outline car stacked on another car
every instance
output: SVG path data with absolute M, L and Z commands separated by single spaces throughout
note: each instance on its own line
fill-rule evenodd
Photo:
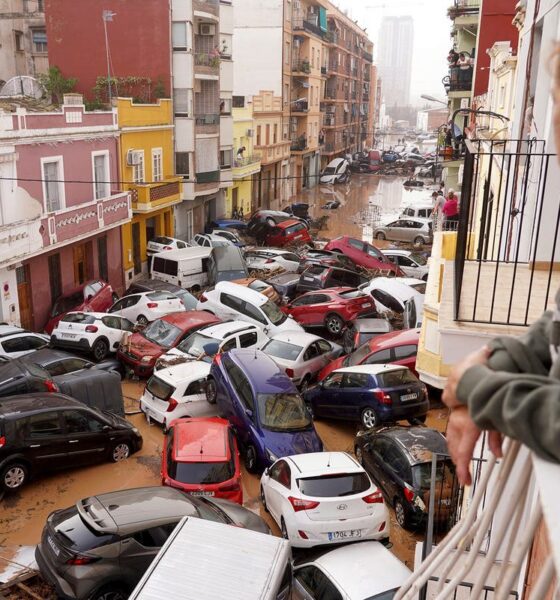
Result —
M 260 238 L 264 245 L 280 248 L 293 245 L 307 245 L 313 247 L 314 244 L 307 226 L 298 219 L 290 219 L 279 223 L 273 227 L 268 228 L 261 236 Z
M 135 294 L 129 294 L 120 299 L 108 309 L 108 313 L 116 313 L 132 322 L 141 325 L 146 325 L 150 322 L 171 313 L 185 310 L 185 307 L 181 299 L 169 292 L 161 291 L 154 291 Z
M 21 357 L 34 352 L 48 345 L 49 341 L 49 336 L 32 332 L 19 327 L 5 324 L 0 324 L 0 357 L 4 357 L 8 359 Z
M 148 241 L 147 246 L 147 252 L 148 256 L 165 251 L 183 249 L 189 247 L 189 243 L 182 240 L 165 236 L 159 236 Z
M 326 250 L 312 249 L 308 249 L 302 254 L 298 271 L 300 273 L 310 266 L 329 266 L 347 269 L 353 271 L 357 270 L 356 264 L 347 256 L 339 252 L 334 252 Z
M 271 272 L 280 269 L 290 272 L 297 272 L 300 262 L 299 256 L 293 252 L 286 250 L 271 248 L 252 248 L 245 251 L 245 259 L 249 270 L 259 270 Z
M 268 297 L 272 301 L 277 304 L 281 303 L 280 302 L 280 297 L 272 284 L 263 281 L 252 277 L 247 278 L 234 280 L 231 282 L 254 290 Z
M 387 539 L 389 535 L 389 516 L 381 493 L 373 483 L 363 468 L 355 459 L 344 452 L 300 454 L 279 459 L 262 474 L 261 481 L 261 500 L 264 507 L 272 516 L 280 528 L 283 536 L 288 539 L 293 547 L 308 547 L 368 539 Z
M 214 248 L 225 246 L 233 245 L 233 242 L 220 235 L 212 234 L 197 234 L 192 238 L 192 243 L 198 245 L 198 246 Z
M 342 343 L 345 354 L 349 354 L 365 343 L 377 337 L 392 332 L 393 328 L 389 320 L 385 318 L 359 318 L 347 323 L 343 336 Z
M 419 253 L 407 250 L 392 249 L 388 249 L 384 251 L 385 256 L 394 262 L 399 265 L 404 274 L 410 277 L 426 281 L 428 276 L 429 270 L 428 262 L 426 257 Z
M 168 292 L 179 298 L 182 302 L 186 310 L 195 310 L 198 299 L 186 290 L 174 284 L 157 279 L 153 279 L 146 276 L 141 276 L 132 283 L 126 291 L 124 296 L 146 292 L 156 291 L 161 292 Z
M 82 357 L 77 356 L 55 348 L 42 348 L 20 358 L 18 362 L 23 365 L 32 364 L 44 369 L 51 377 L 57 377 L 73 373 L 78 373 L 85 370 L 100 371 L 104 371 L 117 374 L 121 377 L 122 371 L 122 367 L 116 358 L 108 358 L 98 363 L 94 363 Z
M 301 273 L 300 279 L 296 289 L 300 292 L 327 289 L 327 288 L 346 287 L 355 288 L 368 283 L 369 279 L 355 271 L 341 268 L 323 265 L 310 266 Z
M 325 250 L 340 252 L 349 257 L 355 264 L 367 269 L 374 269 L 387 271 L 396 275 L 402 275 L 400 268 L 387 258 L 384 255 L 381 251 L 371 244 L 348 236 L 342 236 L 332 240 L 325 246 Z

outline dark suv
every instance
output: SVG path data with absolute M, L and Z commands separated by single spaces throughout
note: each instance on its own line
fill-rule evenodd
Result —
M 358 288 L 359 286 L 367 283 L 369 279 L 351 270 L 328 266 L 317 265 L 308 267 L 301 275 L 296 289 L 300 292 L 311 291 L 336 287 L 343 287 Z
M 138 430 L 127 421 L 110 413 L 93 409 L 67 396 L 55 393 L 50 394 L 36 393 L 23 396 L 13 396 L 0 399 L 0 487 L 6 491 L 18 490 L 33 475 L 49 471 L 86 465 L 107 460 L 118 462 L 125 459 L 131 454 L 141 449 L 143 440 Z
M 58 392 L 59 388 L 53 380 L 51 375 L 41 366 L 31 361 L 28 357 L 22 360 L 23 357 L 0 363 L 0 397 L 37 392 Z

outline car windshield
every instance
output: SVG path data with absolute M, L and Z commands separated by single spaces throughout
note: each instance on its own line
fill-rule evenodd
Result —
M 219 341 L 215 339 L 199 333 L 193 333 L 178 345 L 178 349 L 185 353 L 198 358 L 203 355 L 211 356 L 212 357 L 218 352 L 219 346 Z
M 418 264 L 418 265 L 423 266 L 427 264 L 427 258 L 424 256 L 420 254 L 412 253 L 410 256 L 411 259 Z
M 449 460 L 442 459 L 437 461 L 435 475 L 435 480 L 440 489 L 436 488 L 438 494 L 448 488 L 450 492 L 453 487 L 458 485 L 454 479 L 455 475 L 455 469 L 453 463 Z M 432 465 L 431 461 L 412 466 L 412 478 L 414 487 L 424 490 L 429 490 L 431 485 Z M 425 450 L 426 454 L 431 456 L 430 450 Z
M 365 249 L 368 255 L 373 257 L 375 258 L 382 259 L 383 257 L 382 253 L 376 248 L 368 244 L 366 244 Z
M 297 480 L 299 489 L 305 496 L 320 497 L 339 497 L 362 493 L 369 489 L 371 485 L 369 478 L 366 473 L 362 472 L 356 473 L 340 473 L 315 477 L 301 478 Z M 328 453 L 325 453 L 325 467 L 328 463 Z
M 332 175 L 336 173 L 336 168 L 334 167 L 326 167 L 323 172 L 323 175 Z
M 276 304 L 269 300 L 260 306 L 261 309 L 269 320 L 273 325 L 279 325 L 285 322 L 287 317 L 279 308 Z
M 344 366 L 356 366 L 361 364 L 370 353 L 371 351 L 369 344 L 367 342 L 358 348 L 351 354 L 346 357 L 344 361 Z
M 271 356 L 285 360 L 296 361 L 303 348 L 301 346 L 278 340 L 270 340 L 262 349 L 262 351 Z
M 217 277 L 216 279 L 218 282 L 223 281 L 232 281 L 245 278 L 248 274 L 243 270 L 231 270 L 227 271 L 218 271 Z
M 156 320 L 149 324 L 141 333 L 142 336 L 154 343 L 165 348 L 170 348 L 181 334 L 181 330 L 177 327 L 163 320 Z
M 308 429 L 312 426 L 312 421 L 301 396 L 295 393 L 280 393 L 276 394 L 258 394 L 257 398 L 258 402 L 258 412 L 261 425 L 266 429 L 274 431 L 290 431 Z
M 348 291 L 338 294 L 340 297 L 347 300 L 354 299 L 362 297 L 365 301 L 366 297 L 361 290 L 355 289 L 353 289 Z
M 167 400 L 172 394 L 175 390 L 175 388 L 154 375 L 147 382 L 146 390 L 150 393 L 155 397 L 162 400 Z
M 220 483 L 229 480 L 234 476 L 235 472 L 233 461 L 217 462 L 177 462 L 168 458 L 167 465 L 169 476 L 173 479 L 179 482 L 189 484 L 211 484 Z
M 393 387 L 410 384 L 417 384 L 418 380 L 409 369 L 399 369 L 397 370 L 391 371 L 377 375 L 377 377 L 382 386 L 387 387 Z
M 81 324 L 91 324 L 95 323 L 95 317 L 90 314 L 86 313 L 72 313 L 64 316 L 61 320 L 61 322 L 65 322 Z
M 81 291 L 68 296 L 60 298 L 57 300 L 51 312 L 51 316 L 54 317 L 61 314 L 69 311 L 76 308 L 78 306 L 83 303 L 83 295 Z

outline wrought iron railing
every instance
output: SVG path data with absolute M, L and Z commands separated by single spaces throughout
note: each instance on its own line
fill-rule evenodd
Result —
M 444 79 L 444 86 L 447 92 L 460 91 L 470 91 L 472 87 L 473 67 L 462 69 L 459 67 L 450 67 L 449 72 L 449 77 Z

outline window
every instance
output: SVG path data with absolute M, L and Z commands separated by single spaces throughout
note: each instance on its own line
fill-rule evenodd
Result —
M 323 386 L 326 389 L 337 389 L 341 387 L 343 377 L 343 373 L 339 372 L 340 373 L 335 373 L 325 378 Z
M 358 250 L 363 251 L 363 242 L 350 238 L 348 241 L 349 245 L 354 248 Z
M 416 356 L 417 352 L 417 345 L 410 344 L 408 345 L 398 346 L 394 348 L 395 356 L 395 360 L 401 360 L 412 357 Z
M 189 109 L 191 104 L 191 93 L 189 89 L 183 88 L 174 88 L 173 93 L 173 101 L 174 115 L 178 117 L 188 117 L 190 113 Z
M 97 200 L 108 197 L 110 194 L 109 177 L 108 152 L 105 151 L 101 153 L 92 153 L 93 165 L 94 193 L 94 198 Z
M 368 375 L 360 373 L 346 373 L 343 383 L 342 387 L 347 388 L 363 388 L 367 387 L 368 381 Z
M 404 309 L 399 300 L 398 300 L 386 292 L 378 289 L 375 289 L 370 292 L 373 298 L 384 306 L 393 311 L 399 314 L 402 314 Z
M 190 178 L 190 154 L 186 152 L 175 152 L 175 158 L 176 168 L 175 173 L 184 177 L 185 178 Z
M 260 323 L 267 325 L 267 321 L 264 317 L 260 310 L 248 302 L 243 302 L 243 307 L 239 310 L 244 314 L 248 316 L 248 317 L 257 321 Z
M 172 40 L 173 50 L 178 51 L 187 51 L 187 22 L 173 22 L 172 25 Z
M 107 282 L 109 279 L 108 269 L 107 246 L 107 236 L 103 236 L 97 239 L 98 258 L 98 262 L 99 274 L 100 278 Z
M 233 96 L 233 107 L 236 108 L 244 108 L 245 106 L 245 96 Z
M 321 355 L 331 351 L 332 347 L 331 347 L 330 343 L 324 340 L 319 340 L 317 343 L 319 351 Z
M 285 64 L 288 65 L 289 65 L 290 61 L 290 43 L 286 41 L 285 44 Z
M 391 351 L 389 349 L 385 349 L 375 353 L 371 355 L 365 360 L 363 364 L 384 364 L 392 361 Z
M 45 29 L 36 29 L 32 31 L 32 36 L 33 52 L 38 53 L 47 53 L 47 37 Z
M 28 420 L 28 430 L 30 438 L 49 437 L 59 436 L 62 432 L 60 425 L 59 416 L 59 412 L 49 412 L 47 413 L 43 413 L 30 416 Z
M 46 212 L 53 212 L 58 211 L 64 208 L 64 187 L 62 182 L 63 176 L 63 162 L 62 157 L 52 157 L 47 159 L 41 159 L 43 175 L 43 192 L 45 203 L 45 208 Z
M 291 485 L 291 471 L 289 466 L 284 460 L 280 460 L 271 468 L 270 473 L 270 478 L 287 488 L 290 489 Z
M 144 152 L 145 151 L 141 150 L 136 151 L 137 164 L 133 166 L 133 179 L 134 183 L 144 183 Z
M 239 367 L 238 367 L 229 360 L 226 368 L 231 379 L 234 389 L 236 390 L 243 407 L 252 411 L 254 410 L 254 401 L 252 391 L 249 382 Z
M 220 302 L 225 306 L 231 308 L 236 311 L 241 311 L 243 303 L 244 302 L 240 299 L 225 293 L 222 293 L 220 297 Z
M 227 149 L 223 150 L 220 150 L 220 169 L 227 169 L 231 168 L 232 164 L 233 150 L 231 149 Z
M 25 352 L 41 348 L 46 346 L 47 342 L 35 336 L 21 336 L 15 338 L 9 339 L 2 342 L 4 352 L 8 354 L 13 353 Z
M 56 253 L 48 256 L 48 262 L 49 280 L 51 296 L 51 303 L 54 304 L 55 300 L 59 298 L 62 294 L 61 271 L 60 253 Z
M 15 45 L 15 50 L 19 52 L 23 52 L 24 50 L 24 42 L 23 33 L 20 31 L 14 31 Z
M 342 600 L 342 597 L 334 585 L 327 577 L 327 576 L 315 566 L 311 565 L 303 567 L 295 572 L 295 580 L 308 594 L 316 600 Z
M 72 434 L 79 433 L 83 433 L 100 432 L 105 424 L 82 411 L 64 411 L 63 415 L 66 425 L 67 432 Z
M 277 144 L 278 142 L 278 124 L 275 123 L 274 125 L 273 134 L 273 144 Z
M 174 529 L 177 524 L 176 522 L 151 528 L 134 533 L 132 537 L 141 545 L 148 548 L 159 548 L 164 545 L 167 539 Z
M 261 125 L 258 125 L 257 127 L 256 140 L 256 146 L 261 146 L 261 132 L 262 130 Z
M 162 181 L 163 177 L 162 152 L 162 148 L 153 148 L 152 151 L 152 181 L 157 182 Z
M 242 334 L 239 339 L 240 343 L 240 347 L 244 348 L 254 346 L 257 342 L 257 333 L 255 332 L 249 332 L 251 333 Z

